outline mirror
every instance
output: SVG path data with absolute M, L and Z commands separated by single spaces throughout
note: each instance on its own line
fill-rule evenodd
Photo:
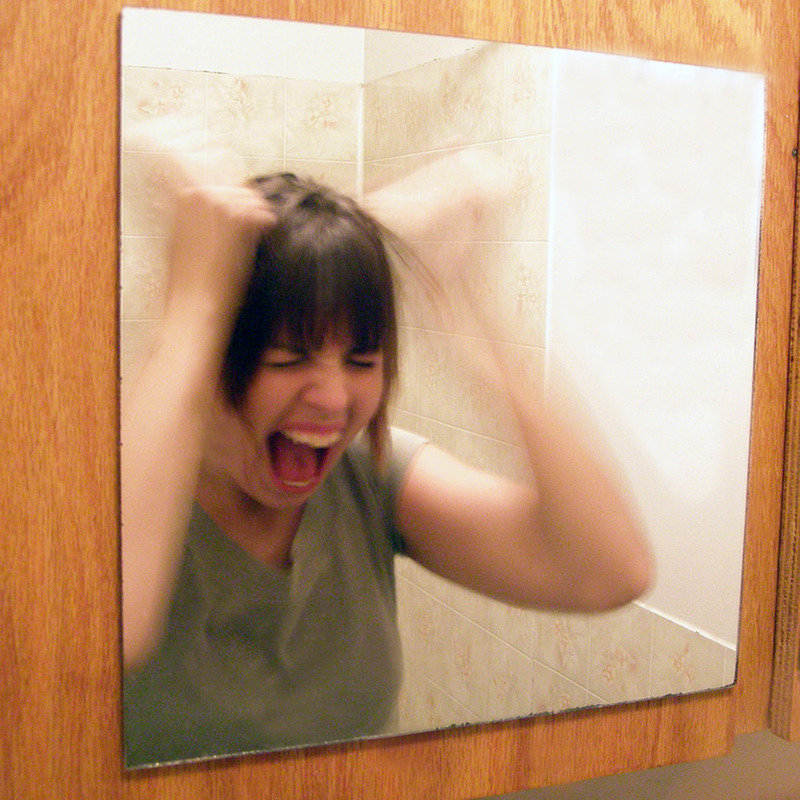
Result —
M 748 463 L 763 146 L 764 81 L 759 75 L 620 57 L 402 33 L 126 8 L 122 24 L 121 169 L 121 371 L 124 390 L 146 350 L 164 289 L 164 230 L 156 174 L 143 168 L 151 155 L 127 143 L 126 134 L 145 120 L 170 116 L 203 121 L 207 133 L 237 156 L 228 167 L 237 179 L 278 169 L 308 174 L 354 197 L 448 149 L 478 152 L 501 163 L 506 187 L 492 234 L 472 241 L 475 290 L 495 306 L 511 334 L 500 344 L 551 393 L 567 373 L 615 457 L 642 514 L 657 565 L 657 582 L 645 596 L 617 611 L 593 615 L 521 610 L 469 592 L 398 556 L 396 567 L 397 611 L 403 647 L 404 679 L 393 734 L 719 688 L 734 682 Z M 419 433 L 472 464 L 514 476 L 521 470 L 519 446 L 508 429 L 506 414 L 457 365 L 452 338 L 471 335 L 423 316 L 412 285 L 401 313 L 401 389 L 392 413 L 394 424 Z

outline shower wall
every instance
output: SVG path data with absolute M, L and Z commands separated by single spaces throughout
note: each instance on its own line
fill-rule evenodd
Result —
M 546 50 L 496 45 L 482 45 L 461 55 L 433 60 L 365 84 L 365 187 L 370 187 L 459 151 L 475 151 L 498 166 L 508 187 L 501 201 L 469 236 L 469 241 L 418 241 L 413 243 L 423 263 L 442 246 L 458 260 L 440 290 L 450 300 L 462 281 L 496 317 L 503 308 L 502 339 L 491 343 L 528 372 L 533 386 L 541 388 L 544 375 L 551 94 L 550 55 Z M 406 676 L 401 721 L 406 727 L 431 727 L 481 719 L 524 715 L 555 704 L 543 697 L 550 682 L 533 676 L 537 616 L 486 600 L 426 572 L 408 559 L 399 559 L 398 592 L 402 627 L 405 632 Z M 395 424 L 418 432 L 469 463 L 516 477 L 525 469 L 510 414 L 502 399 L 470 372 L 462 355 L 472 353 L 486 336 L 467 315 L 436 313 L 444 298 L 429 295 L 411 278 L 401 289 L 401 387 L 395 408 Z M 534 706 L 533 687 L 540 689 Z M 576 703 L 586 702 L 583 690 Z
M 239 180 L 259 173 L 286 169 L 310 176 L 350 194 L 357 193 L 359 181 L 359 129 L 361 122 L 361 87 L 357 84 L 278 77 L 127 66 L 123 68 L 121 121 L 122 141 L 121 164 L 121 354 L 123 378 L 129 378 L 150 337 L 164 291 L 165 184 L 171 179 L 157 156 L 164 143 L 139 135 L 143 123 L 169 119 L 172 147 L 199 176 Z
M 763 77 L 753 74 L 563 51 L 556 56 L 552 216 L 548 353 L 566 369 L 593 412 L 632 489 L 649 532 L 660 576 L 646 603 L 725 642 L 737 642 L 743 544 L 746 516 L 763 146 Z
M 398 559 L 398 596 L 406 659 L 406 680 L 401 707 L 401 725 L 406 729 L 425 728 L 678 693 L 727 684 L 733 680 L 736 652 L 724 645 L 637 603 L 610 614 L 588 616 L 524 611 L 476 595 L 431 574 L 407 559 Z M 438 59 L 365 83 L 365 187 L 391 179 L 459 149 L 479 152 L 501 165 L 506 187 L 503 204 L 470 242 L 445 243 L 453 253 L 467 249 L 450 281 L 465 279 L 481 303 L 497 314 L 502 338 L 492 342 L 543 391 L 547 333 L 553 95 L 553 52 L 509 45 L 484 45 L 461 55 Z M 524 473 L 524 464 L 504 403 L 465 369 L 463 358 L 483 335 L 470 317 L 465 324 L 431 315 L 414 284 L 403 294 L 401 388 L 394 415 L 397 425 L 417 431 L 468 462 L 515 477 Z M 435 253 L 442 242 L 415 242 L 419 254 Z M 445 294 L 457 288 L 447 283 Z
M 158 319 L 164 286 L 164 174 L 150 144 L 134 135 L 139 122 L 162 118 L 176 119 L 202 134 L 203 144 L 187 139 L 186 158 L 200 174 L 238 177 L 275 169 L 289 169 L 314 176 L 352 194 L 457 148 L 483 150 L 501 164 L 508 186 L 507 197 L 458 268 L 488 307 L 505 308 L 503 340 L 494 342 L 540 386 L 544 377 L 550 179 L 551 53 L 511 45 L 483 47 L 361 83 L 131 66 L 123 67 L 121 234 L 121 369 L 124 393 Z M 523 611 L 471 594 L 400 558 L 397 570 L 398 605 L 407 662 L 399 729 L 410 730 L 694 690 L 732 681 L 733 652 L 635 604 L 612 614 L 591 617 Z M 420 432 L 471 463 L 517 476 L 525 469 L 503 405 L 459 365 L 458 350 L 479 335 L 473 327 L 446 325 L 421 311 L 417 286 L 406 284 L 402 317 L 402 384 L 394 413 L 395 423 Z M 422 254 L 439 243 L 415 242 Z M 236 155 L 220 158 L 218 145 Z

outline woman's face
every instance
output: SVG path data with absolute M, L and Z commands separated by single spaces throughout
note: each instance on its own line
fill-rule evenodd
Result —
M 383 359 L 380 351 L 360 353 L 354 351 L 348 338 L 331 336 L 319 350 L 304 352 L 288 342 L 279 341 L 265 351 L 240 408 L 234 409 L 220 397 L 214 405 L 204 451 L 205 473 L 231 484 L 232 488 L 266 507 L 283 508 L 299 506 L 312 494 L 352 440 L 374 416 L 380 405 L 383 389 Z

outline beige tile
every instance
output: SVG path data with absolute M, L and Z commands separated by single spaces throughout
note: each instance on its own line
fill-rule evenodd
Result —
M 403 586 L 403 610 L 401 636 L 403 644 L 404 663 L 410 671 L 428 675 L 438 667 L 436 655 L 440 646 L 441 633 L 440 614 L 440 603 L 417 587 L 412 581 Z
M 546 48 L 538 48 L 525 45 L 505 45 L 504 98 L 504 137 L 524 136 L 550 131 L 552 126 L 552 51 Z
M 481 720 L 499 720 L 530 716 L 533 712 L 533 660 L 505 642 L 490 635 L 485 637 L 487 652 L 487 666 L 488 672 L 485 692 L 477 697 L 482 706 L 478 710 Z
M 723 679 L 723 685 L 732 685 L 736 682 L 738 655 L 736 650 L 731 648 L 726 647 L 724 654 Z
M 442 595 L 442 600 L 447 606 L 482 628 L 487 629 L 489 600 L 483 595 L 449 580 L 444 587 L 445 591 Z
M 585 687 L 587 683 L 589 648 L 589 618 L 583 615 L 552 612 L 539 612 L 537 620 L 537 628 L 538 636 L 536 650 L 536 660 L 581 686 Z
M 176 185 L 178 170 L 174 161 L 162 159 L 153 159 L 150 154 L 142 152 L 123 151 L 121 155 L 121 178 L 120 223 L 122 236 L 167 236 L 170 230 L 170 201 L 172 188 Z M 203 175 L 205 160 L 204 153 L 182 154 L 181 158 L 192 161 L 194 174 Z
M 512 478 L 516 477 L 518 466 L 517 462 L 519 455 L 515 447 L 505 442 L 466 430 L 456 428 L 453 435 L 454 443 L 453 454 L 474 467 Z
M 406 733 L 439 729 L 453 726 L 473 723 L 477 721 L 477 716 L 464 707 L 433 682 L 426 679 L 414 676 L 404 683 L 399 700 L 399 732 Z
M 547 244 L 538 242 L 518 242 L 496 247 L 499 252 L 495 262 L 502 267 L 497 272 L 498 327 L 506 334 L 506 341 L 531 346 L 544 346 L 546 333 L 547 289 Z
M 156 119 L 168 117 L 181 118 L 185 120 L 202 120 L 205 114 L 206 73 L 158 68 L 128 67 L 123 68 L 121 79 L 122 87 L 121 120 L 121 131 L 126 132 L 136 125 Z
M 502 136 L 503 84 L 503 60 L 501 47 L 495 45 L 484 45 L 476 50 L 436 62 L 428 70 L 431 80 L 430 86 L 435 84 L 430 144 L 457 140 L 462 143 L 476 143 L 496 140 Z
M 121 305 L 120 312 L 122 320 L 152 320 L 160 318 L 162 312 L 167 280 L 166 257 L 166 239 L 159 237 L 135 237 L 123 236 L 121 246 L 121 272 L 120 276 L 121 292 Z
M 434 288 L 426 285 L 426 275 L 425 268 L 412 251 L 401 246 L 399 251 L 390 246 L 389 251 L 392 261 L 394 272 L 398 318 L 400 325 L 409 329 L 429 328 L 426 322 L 430 317 L 430 305 L 435 299 L 432 293 Z
M 395 574 L 398 579 L 403 578 L 407 578 L 409 571 L 413 569 L 415 566 L 414 562 L 409 557 L 402 555 L 395 556 L 394 564 Z
M 459 127 L 461 122 L 460 115 L 460 103 L 458 77 L 460 62 L 456 58 L 442 60 L 431 64 L 428 73 L 429 84 L 431 88 L 428 137 L 429 147 L 433 148 L 435 143 L 456 142 L 463 143 L 463 137 Z
M 504 142 L 504 167 L 508 188 L 504 203 L 504 226 L 506 239 L 516 241 L 543 241 L 547 240 L 549 221 L 550 145 L 550 135 L 539 135 Z
M 591 617 L 590 652 L 587 686 L 588 690 L 610 702 L 633 701 L 650 695 L 650 662 L 653 633 L 652 616 L 650 612 L 633 604 L 616 611 Z
M 402 76 L 390 76 L 368 84 L 364 91 L 364 158 L 368 161 L 389 158 L 410 152 L 409 144 L 406 137 L 397 133 L 403 131 L 403 121 L 412 106 L 411 90 L 403 80 Z
M 310 81 L 292 81 L 287 88 L 287 124 L 286 159 L 338 160 L 354 162 L 358 159 L 358 130 L 360 110 L 359 87 L 344 84 Z
M 449 371 L 452 382 L 450 390 L 450 409 L 449 420 L 455 425 L 482 436 L 507 441 L 512 439 L 516 430 L 507 397 L 480 372 L 473 372 L 474 365 L 469 362 L 470 357 L 476 360 L 485 356 L 482 345 L 470 340 L 457 341 L 454 337 L 450 337 L 447 342 L 452 365 Z
M 434 332 L 421 331 L 417 340 L 419 351 L 419 385 L 418 408 L 420 414 L 440 421 L 450 420 L 453 414 L 455 383 L 453 366 L 449 344 L 445 336 Z
M 438 147 L 440 143 L 431 139 L 432 130 L 431 125 L 432 98 L 431 87 L 432 81 L 431 74 L 432 64 L 426 64 L 395 76 L 403 85 L 402 94 L 397 85 L 394 95 L 398 102 L 392 113 L 392 122 L 395 126 L 394 131 L 395 143 L 388 148 L 391 155 L 398 155 L 416 153 Z
M 503 136 L 503 81 L 504 59 L 502 46 L 497 44 L 487 44 L 461 57 L 464 64 L 459 88 L 460 102 L 461 131 L 465 140 L 472 143 L 495 141 Z
M 458 456 L 459 450 L 458 444 L 460 431 L 448 424 L 439 422 L 427 417 L 419 416 L 417 429 L 418 433 L 437 446 L 449 453 Z
M 390 413 L 389 417 L 390 425 L 410 432 L 419 433 L 419 422 L 420 418 L 416 415 L 402 410 L 392 406 L 390 409 Z
M 497 600 L 487 600 L 487 612 L 485 625 L 486 629 L 499 639 L 531 659 L 536 656 L 537 644 L 537 612 L 512 606 Z
M 446 61 L 438 60 L 370 82 L 365 88 L 365 156 L 367 160 L 390 158 L 439 149 L 453 138 L 453 119 L 449 117 L 442 103 L 441 92 Z
M 480 713 L 489 677 L 488 650 L 486 644 L 486 632 L 466 618 L 449 608 L 443 607 L 441 622 L 441 640 L 442 650 L 439 654 L 437 670 L 428 674 L 457 701 L 475 713 Z
M 284 157 L 284 140 L 286 79 L 265 76 L 214 74 L 208 74 L 207 122 L 210 139 L 229 147 L 238 155 L 280 158 Z
M 416 344 L 418 333 L 415 329 L 403 326 L 398 329 L 399 347 L 399 358 L 398 375 L 396 391 L 396 404 L 402 409 L 411 413 L 416 413 L 419 409 L 419 389 L 420 379 L 419 375 L 421 367 L 419 349 Z
M 728 649 L 719 643 L 677 623 L 653 614 L 653 669 L 651 689 L 654 696 L 692 692 L 721 687 L 726 684 L 725 663 Z
M 120 361 L 121 395 L 125 397 L 127 388 L 134 382 L 144 361 L 153 343 L 155 332 L 155 323 L 148 320 L 122 320 L 120 327 L 119 357 Z
M 576 708 L 584 707 L 589 701 L 589 696 L 586 689 L 543 664 L 535 662 L 533 668 L 532 713 L 556 713 Z

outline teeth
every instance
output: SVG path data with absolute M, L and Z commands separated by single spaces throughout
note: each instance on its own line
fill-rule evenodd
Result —
M 329 447 L 338 442 L 341 437 L 341 432 L 335 432 L 327 434 L 306 432 L 284 431 L 280 432 L 294 442 L 316 448 L 322 448 Z
M 285 481 L 285 485 L 286 485 L 292 488 L 305 488 L 312 485 L 314 481 L 299 482 L 293 481 Z

